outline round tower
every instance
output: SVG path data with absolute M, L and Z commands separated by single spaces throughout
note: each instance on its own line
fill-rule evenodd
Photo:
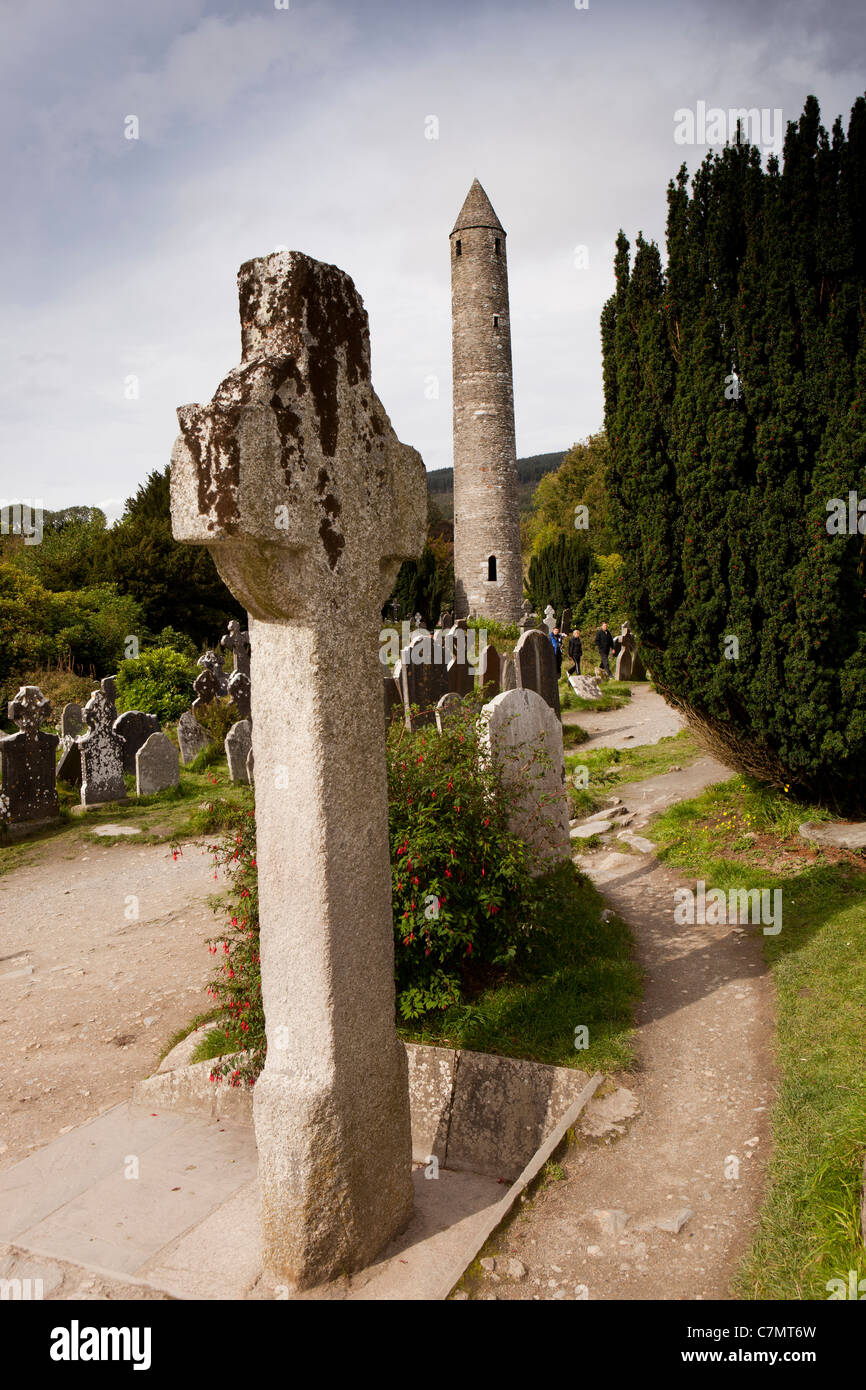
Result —
M 466 617 L 472 612 L 506 623 L 520 620 L 523 592 L 518 501 L 506 246 L 506 233 L 477 178 L 473 183 L 450 236 L 452 288 L 455 616 Z

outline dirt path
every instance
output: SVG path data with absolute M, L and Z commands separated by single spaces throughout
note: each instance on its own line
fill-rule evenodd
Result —
M 773 998 L 758 927 L 676 925 L 673 915 L 674 891 L 683 881 L 648 854 L 620 853 L 612 830 L 602 847 L 579 858 L 612 909 L 630 923 L 646 974 L 644 997 L 637 1016 L 638 1072 L 612 1079 L 587 1111 L 578 1141 L 562 1162 L 564 1180 L 551 1182 L 502 1236 L 495 1269 L 485 1275 L 475 1297 L 506 1299 L 688 1299 L 729 1298 L 731 1279 L 748 1246 L 758 1213 L 768 1146 L 768 1113 L 773 1095 Z M 616 788 L 629 810 L 637 813 L 626 835 L 664 807 L 732 774 L 720 764 L 707 757 L 681 771 Z M 640 713 L 644 731 L 658 727 L 664 717 L 649 691 Z M 517 1280 L 507 1276 L 507 1257 L 518 1259 L 528 1272 Z
M 0 1052 L 4 1063 L 0 1079 L 0 1169 L 10 1165 L 71 1127 L 128 1098 L 133 1082 L 152 1071 L 164 1041 L 208 1004 L 203 988 L 213 963 L 204 940 L 217 932 L 218 922 L 207 903 L 208 895 L 220 889 L 209 857 L 200 846 L 189 846 L 176 862 L 167 845 L 137 845 L 134 841 L 82 847 L 59 837 L 39 847 L 32 862 L 0 878 Z
M 623 748 L 643 744 L 656 744 L 661 738 L 672 737 L 687 726 L 683 718 L 673 709 L 647 684 L 638 684 L 632 687 L 631 699 L 620 709 L 605 711 L 565 711 L 562 716 L 563 726 L 579 725 L 590 734 L 590 738 L 578 746 L 582 751 L 597 747 Z

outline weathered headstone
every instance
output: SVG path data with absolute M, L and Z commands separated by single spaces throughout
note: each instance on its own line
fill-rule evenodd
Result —
M 570 856 L 569 815 L 565 781 L 561 722 L 544 699 L 533 690 L 519 689 L 502 693 L 481 708 L 484 741 L 500 762 L 504 783 L 512 792 L 509 802 L 509 822 L 511 830 L 533 846 L 541 861 L 539 868 L 550 868 L 553 862 Z
M 281 252 L 243 265 L 239 274 L 243 359 L 206 406 L 183 406 L 172 465 L 172 513 L 175 538 L 209 546 L 223 578 L 249 612 L 263 1000 L 267 1032 L 267 1060 L 254 1092 L 265 1266 L 291 1284 L 304 1287 L 365 1266 L 406 1223 L 412 1210 L 411 1147 L 406 1058 L 395 1032 L 392 922 L 381 664 L 376 647 L 382 609 L 403 560 L 421 554 L 426 528 L 426 475 L 419 454 L 399 443 L 370 384 L 368 318 L 347 275 L 298 253 Z
M 102 690 L 94 691 L 82 711 L 89 732 L 79 740 L 82 767 L 81 804 L 85 806 L 126 799 L 126 792 L 123 771 L 123 743 L 113 728 L 116 712 L 108 695 Z
M 436 625 L 437 629 L 447 630 L 453 626 L 454 621 L 453 614 L 448 610 L 443 610 L 441 613 Z
M 225 671 L 219 654 L 212 649 L 208 649 L 202 656 L 198 658 L 196 663 L 202 672 L 207 671 L 211 672 L 216 682 L 218 696 L 226 695 L 228 688 L 228 677 Z
M 242 719 L 231 726 L 225 740 L 225 748 L 231 782 L 248 784 L 247 760 L 252 748 L 250 719 Z
M 435 719 L 438 732 L 442 734 L 445 722 L 462 708 L 462 699 L 457 693 L 447 692 L 437 703 L 435 713 Z
M 482 651 L 479 663 L 479 683 L 485 692 L 488 699 L 492 699 L 501 690 L 501 661 L 497 648 L 490 644 Z
M 461 697 L 473 692 L 475 684 L 475 669 L 468 659 L 465 631 L 452 626 L 447 632 L 445 638 L 445 656 L 452 650 L 454 654 L 447 660 L 446 673 L 448 690 Z
M 254 752 L 251 747 L 247 760 L 247 775 L 249 786 L 254 786 Z
M 87 732 L 87 727 L 84 721 L 80 704 L 76 702 L 70 702 L 64 705 L 61 715 L 59 728 L 61 739 L 75 738 Z
M 192 703 L 192 710 L 197 713 L 202 711 L 224 693 L 223 684 L 216 671 L 212 665 L 205 665 L 193 682 L 193 687 L 196 697 Z M 225 687 L 227 692 L 228 681 L 226 680 Z
M 173 786 L 179 785 L 179 759 L 178 750 L 170 738 L 161 732 L 155 732 L 150 734 L 144 744 L 137 750 L 135 759 L 136 791 L 139 796 L 152 794 Z
M 636 643 L 628 622 L 623 622 L 620 640 L 620 649 L 616 659 L 615 668 L 615 676 L 617 680 L 630 680 L 631 676 L 636 648 Z
M 11 826 L 48 821 L 60 815 L 55 782 L 55 760 L 59 737 L 40 728 L 51 718 L 51 706 L 38 687 L 29 685 L 20 687 L 16 696 L 8 704 L 8 716 L 18 727 L 18 733 L 0 736 L 0 767 L 2 771 L 2 814 Z
M 599 700 L 603 697 L 597 678 L 573 674 L 568 676 L 569 683 L 576 694 L 581 698 L 592 700 Z
M 228 680 L 228 694 L 235 706 L 241 721 L 249 720 L 251 707 L 251 683 L 249 675 L 240 670 L 236 670 Z
M 551 604 L 548 604 L 544 613 L 544 621 L 549 633 L 552 633 L 554 628 L 557 624 L 556 614 Z
M 403 699 L 400 685 L 387 670 L 383 678 L 384 692 L 384 703 L 386 727 L 390 727 L 393 713 L 398 708 L 404 713 Z
M 209 746 L 210 740 L 208 733 L 199 723 L 192 711 L 185 711 L 180 717 L 177 726 L 177 735 L 181 761 L 187 767 L 197 756 Z
M 500 658 L 500 691 L 503 692 L 517 688 L 517 674 L 515 658 L 513 654 L 502 654 Z
M 112 721 L 117 718 L 117 710 L 116 706 L 117 694 L 116 682 L 117 678 L 116 674 L 102 678 L 100 682 L 100 689 L 105 696 L 108 702 L 112 717 Z
M 74 738 L 58 762 L 56 770 L 56 781 L 69 785 L 79 786 L 82 778 L 81 753 L 77 738 Z
M 114 733 L 119 736 L 122 742 L 123 773 L 133 775 L 136 770 L 136 754 L 152 733 L 160 731 L 160 723 L 157 716 L 139 711 L 127 711 L 117 717 L 113 724 Z
M 220 644 L 223 649 L 231 652 L 233 659 L 233 669 L 235 673 L 239 672 L 249 677 L 250 673 L 250 644 L 248 631 L 242 630 L 240 622 L 236 618 L 229 621 L 227 633 L 220 639 Z
M 570 634 L 572 627 L 572 609 L 566 606 L 563 611 L 560 623 L 560 631 L 564 634 Z
M 549 638 L 536 629 L 522 634 L 514 649 L 516 687 L 532 690 L 541 695 L 558 716 L 560 712 L 560 706 L 555 656 Z
M 410 644 L 402 651 L 395 675 L 399 682 L 408 724 L 410 719 L 409 706 L 418 706 L 418 712 L 411 717 L 413 728 L 435 723 L 435 707 L 438 701 L 449 689 L 449 681 L 444 640 L 441 634 L 431 634 L 422 629 L 413 634 Z

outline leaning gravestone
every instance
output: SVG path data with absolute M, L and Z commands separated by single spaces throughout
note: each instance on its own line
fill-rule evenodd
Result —
M 581 698 L 592 700 L 599 700 L 603 697 L 597 678 L 572 674 L 567 678 L 574 692 Z
M 83 718 L 81 706 L 75 702 L 65 704 L 62 712 L 59 725 L 61 740 L 75 738 L 87 732 L 87 727 Z
M 435 722 L 435 706 L 442 695 L 448 692 L 449 684 L 445 645 L 441 634 L 432 635 L 423 629 L 414 633 L 408 646 L 402 650 L 395 676 L 399 681 L 406 714 L 407 727 L 421 727 Z M 409 706 L 418 706 L 418 712 L 412 717 L 409 712 Z
M 541 695 L 559 717 L 560 705 L 555 655 L 549 638 L 536 629 L 522 634 L 514 649 L 516 687 L 532 690 Z
M 459 712 L 462 706 L 462 699 L 457 693 L 449 692 L 440 698 L 436 705 L 435 718 L 437 729 L 441 736 L 443 732 L 445 723 L 452 717 Z
M 103 689 L 93 692 L 82 713 L 89 730 L 78 742 L 82 763 L 81 804 L 85 806 L 126 799 L 126 791 L 123 772 L 123 743 L 113 728 L 115 713 L 113 703 Z
M 136 791 L 139 796 L 152 794 L 173 786 L 179 785 L 179 759 L 178 750 L 170 738 L 160 732 L 153 732 L 137 751 L 135 760 L 136 782 Z
M 79 744 L 76 737 L 69 745 L 57 764 L 56 773 L 56 781 L 75 786 L 80 786 L 82 776 L 81 755 Z
M 225 747 L 230 777 L 233 783 L 249 784 L 247 761 L 252 748 L 250 719 L 242 719 L 231 726 L 225 740 Z
M 539 858 L 539 871 L 570 855 L 569 815 L 565 779 L 561 721 L 539 694 L 529 688 L 503 692 L 481 708 L 483 742 L 499 761 L 505 785 L 513 791 L 509 806 L 509 824 L 512 831 L 533 846 Z M 533 762 L 532 753 L 541 754 Z
M 306 1287 L 365 1266 L 407 1224 L 412 1210 L 411 1143 L 406 1054 L 396 1037 L 393 941 L 381 662 L 376 649 L 382 610 L 403 560 L 420 556 L 427 526 L 424 463 L 415 451 L 399 443 L 371 386 L 367 315 L 350 279 L 338 269 L 292 251 L 243 264 L 239 275 L 243 362 L 224 379 L 210 405 L 181 407 L 171 477 L 174 538 L 209 547 L 221 576 L 249 612 L 263 1002 L 268 1056 L 254 1092 L 265 1268 L 295 1286 Z
M 199 723 L 192 711 L 185 711 L 180 717 L 177 727 L 177 735 L 181 761 L 187 767 L 195 758 L 200 753 L 209 747 L 210 741 L 209 735 Z
M 22 686 L 8 706 L 8 716 L 18 727 L 18 732 L 0 737 L 0 766 L 2 770 L 3 815 L 11 828 L 22 824 L 47 822 L 59 816 L 59 811 L 55 780 L 55 757 L 59 740 L 56 734 L 43 731 L 40 726 L 51 718 L 51 705 L 37 686 Z
M 125 774 L 134 775 L 136 768 L 136 754 L 152 733 L 160 731 L 160 724 L 157 716 L 133 710 L 125 712 L 117 717 L 113 724 L 114 733 L 122 740 L 122 750 L 123 770 Z

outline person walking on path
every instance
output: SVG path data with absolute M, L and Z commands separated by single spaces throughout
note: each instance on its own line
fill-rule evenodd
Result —
M 575 628 L 572 635 L 569 639 L 568 646 L 568 652 L 569 658 L 574 662 L 574 670 L 568 674 L 581 674 L 582 644 L 579 629 Z
M 549 639 L 553 647 L 556 663 L 557 679 L 560 680 L 563 655 L 562 642 L 559 626 L 554 626 Z
M 609 656 L 614 647 L 614 640 L 608 628 L 607 622 L 603 621 L 596 635 L 596 644 L 600 654 L 600 664 L 602 672 L 610 679 L 611 675 L 609 665 Z

